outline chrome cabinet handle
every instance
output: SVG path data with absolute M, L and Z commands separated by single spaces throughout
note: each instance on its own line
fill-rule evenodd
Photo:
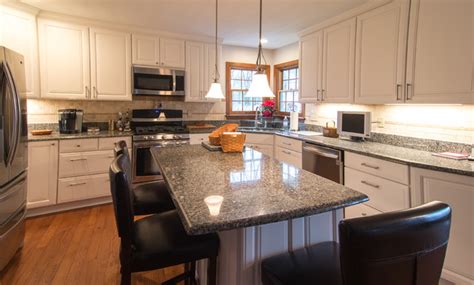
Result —
M 396 100 L 398 101 L 402 100 L 401 96 L 400 95 L 400 89 L 402 86 L 401 84 L 397 84 L 396 87 Z
M 367 214 L 365 213 L 361 213 L 361 216 L 367 216 Z
M 411 83 L 407 83 L 406 86 L 406 99 L 408 100 L 412 100 L 413 98 L 413 87 L 412 89 L 413 85 Z M 410 92 L 411 89 L 411 94 Z
M 290 146 L 292 144 L 287 142 L 282 142 L 282 144 Z
M 90 99 L 91 95 L 90 91 L 88 86 L 85 86 L 86 98 L 89 99 Z
M 93 90 L 93 94 L 95 99 L 97 99 L 98 95 L 97 89 L 94 85 Z
M 375 166 L 365 163 L 361 163 L 361 166 L 367 167 L 369 168 L 376 169 L 376 170 L 381 168 L 379 166 Z
M 83 161 L 88 159 L 86 158 L 77 158 L 75 159 L 70 159 L 71 162 L 78 161 Z
M 316 99 L 318 102 L 319 100 L 320 89 L 317 89 L 317 90 L 316 96 L 317 94 Z
M 283 150 L 281 151 L 286 154 L 291 155 L 291 152 Z
M 76 183 L 70 183 L 69 186 L 74 186 L 85 185 L 88 183 L 86 182 L 78 182 Z
M 323 89 L 321 91 L 321 101 L 324 101 L 324 95 L 326 91 L 327 90 Z
M 380 186 L 363 180 L 362 179 L 361 183 L 372 187 L 374 188 L 378 188 L 376 189 L 380 188 Z
M 51 143 L 51 146 L 55 146 L 55 143 Z

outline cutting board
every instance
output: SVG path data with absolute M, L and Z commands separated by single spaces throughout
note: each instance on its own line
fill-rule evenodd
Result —
M 214 125 L 209 124 L 205 124 L 203 125 L 189 125 L 186 127 L 190 130 L 201 129 L 213 129 L 217 127 Z
M 201 143 L 202 146 L 210 151 L 221 151 L 222 149 L 222 147 L 220 146 L 216 146 L 212 145 L 208 142 L 204 142 L 206 141 L 202 142 Z

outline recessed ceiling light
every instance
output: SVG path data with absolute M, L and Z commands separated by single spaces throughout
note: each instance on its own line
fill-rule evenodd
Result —
M 259 41 L 263 44 L 269 43 L 267 42 L 269 41 L 265 38 L 263 38 Z

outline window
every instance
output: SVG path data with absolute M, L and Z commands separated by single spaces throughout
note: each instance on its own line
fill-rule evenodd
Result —
M 282 115 L 288 115 L 290 111 L 295 111 L 303 115 L 304 110 L 303 106 L 299 101 L 299 75 L 298 60 L 280 64 L 274 66 L 275 86 L 275 90 L 277 90 L 277 112 Z
M 227 115 L 250 115 L 255 113 L 256 107 L 260 106 L 264 100 L 261 98 L 244 98 L 251 84 L 253 75 L 256 71 L 256 65 L 254 64 L 235 63 L 227 62 L 226 65 L 226 93 L 227 111 Z M 264 67 L 268 77 L 269 76 L 270 68 L 267 64 Z

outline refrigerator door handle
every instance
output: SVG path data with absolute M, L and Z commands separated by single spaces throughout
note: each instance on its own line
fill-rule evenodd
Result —
M 4 62 L 3 66 L 7 81 L 7 85 L 9 86 L 11 92 L 13 105 L 13 117 L 11 121 L 12 123 L 11 130 L 12 134 L 10 140 L 8 148 L 8 152 L 6 161 L 7 166 L 12 165 L 16 153 L 20 138 L 20 110 L 19 96 L 14 83 L 12 74 L 7 62 Z

